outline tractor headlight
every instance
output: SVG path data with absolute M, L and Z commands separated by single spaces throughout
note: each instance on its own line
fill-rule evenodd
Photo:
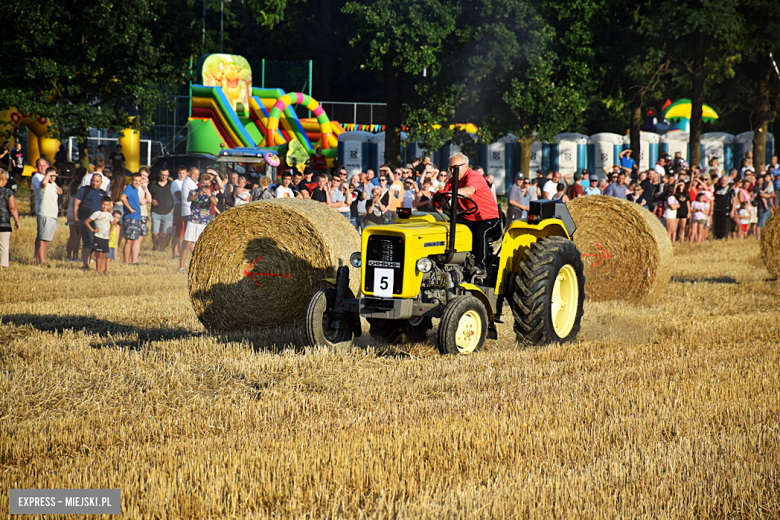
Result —
M 350 257 L 350 265 L 355 268 L 360 268 L 361 266 L 361 253 L 359 252 L 354 252 Z
M 433 262 L 429 258 L 425 257 L 419 259 L 416 264 L 418 270 L 422 273 L 427 273 L 431 271 L 433 267 Z

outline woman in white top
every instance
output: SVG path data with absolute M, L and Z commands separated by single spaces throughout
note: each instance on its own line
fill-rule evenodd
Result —
M 239 207 L 237 206 L 243 205 L 251 201 L 251 196 L 250 192 L 246 188 L 247 181 L 245 177 L 241 176 L 238 181 L 238 186 L 233 190 L 234 207 Z
M 665 208 L 663 213 L 663 217 L 665 220 L 667 230 L 670 240 L 673 245 L 676 241 L 677 231 L 677 210 L 679 207 L 679 203 L 674 196 L 675 185 L 668 183 L 665 189 L 662 200 L 664 201 Z
M 701 242 L 706 239 L 708 232 L 706 225 L 709 215 L 709 204 L 706 200 L 706 196 L 703 191 L 699 191 L 696 197 L 696 201 L 691 204 L 692 217 L 691 226 L 690 238 L 692 242 Z

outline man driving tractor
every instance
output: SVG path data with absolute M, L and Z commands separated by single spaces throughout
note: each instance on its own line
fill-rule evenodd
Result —
M 472 231 L 472 247 L 476 268 L 482 271 L 486 269 L 485 260 L 489 254 L 488 247 L 489 239 L 494 238 L 500 231 L 500 222 L 498 206 L 489 186 L 482 175 L 469 168 L 467 155 L 458 152 L 451 156 L 449 162 L 449 168 L 452 175 L 443 188 L 437 195 L 436 199 L 441 200 L 442 195 L 452 191 L 452 176 L 457 175 L 459 180 L 458 197 L 459 212 L 473 209 L 476 202 L 476 211 L 459 215 L 458 222 L 467 226 Z M 436 209 L 441 214 L 443 210 L 437 204 Z

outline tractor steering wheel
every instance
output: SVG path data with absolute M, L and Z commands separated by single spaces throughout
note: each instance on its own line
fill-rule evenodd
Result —
M 462 212 L 458 212 L 459 217 L 467 216 L 475 214 L 478 210 L 478 204 L 473 199 L 457 193 L 457 199 L 469 203 L 470 207 Z M 439 197 L 438 204 L 449 217 L 451 210 L 451 204 L 452 194 L 448 192 L 437 192 L 442 195 Z

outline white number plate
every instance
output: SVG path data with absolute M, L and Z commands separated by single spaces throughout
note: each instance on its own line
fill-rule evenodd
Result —
M 394 277 L 394 269 L 388 269 L 378 268 L 374 270 L 374 282 L 373 295 L 383 297 L 393 297 Z

